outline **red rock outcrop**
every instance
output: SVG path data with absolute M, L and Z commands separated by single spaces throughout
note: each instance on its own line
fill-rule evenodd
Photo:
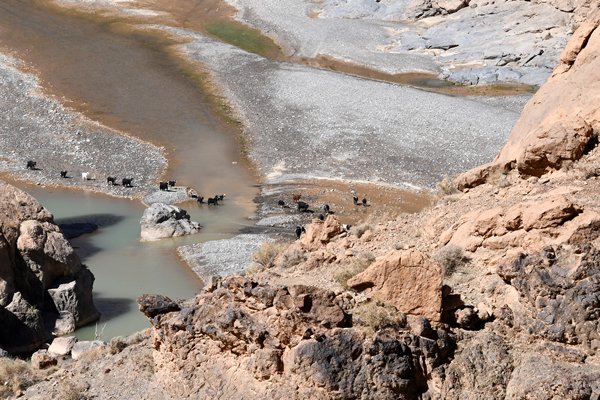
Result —
M 439 264 L 416 249 L 395 250 L 380 258 L 365 270 L 349 280 L 347 284 L 351 288 L 368 293 L 394 306 L 403 313 L 423 316 L 435 322 L 440 322 L 442 306 L 442 271 Z
M 564 162 L 579 159 L 589 147 L 595 144 L 600 125 L 600 46 L 600 12 L 597 12 L 577 29 L 561 56 L 560 63 L 555 69 L 552 75 L 527 104 L 512 131 L 507 143 L 493 162 L 458 176 L 456 182 L 459 188 L 468 188 L 481 184 L 492 175 L 515 168 L 523 175 L 540 176 L 549 171 L 559 169 Z

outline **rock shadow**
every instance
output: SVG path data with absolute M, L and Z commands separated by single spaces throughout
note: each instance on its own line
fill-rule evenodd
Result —
M 95 305 L 101 316 L 101 322 L 107 322 L 116 317 L 126 314 L 132 310 L 135 305 L 135 301 L 129 298 L 107 297 L 103 297 L 101 293 L 94 292 L 93 295 Z

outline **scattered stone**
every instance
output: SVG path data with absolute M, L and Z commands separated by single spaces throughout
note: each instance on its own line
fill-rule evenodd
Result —
M 148 318 L 152 318 L 158 315 L 175 311 L 181 310 L 178 304 L 167 297 L 162 295 L 158 295 L 144 294 L 137 299 L 140 311 L 144 313 Z
M 32 354 L 31 359 L 31 364 L 32 368 L 40 370 L 46 369 L 51 367 L 57 365 L 58 361 L 55 357 L 46 350 L 42 349 L 43 350 L 39 350 Z

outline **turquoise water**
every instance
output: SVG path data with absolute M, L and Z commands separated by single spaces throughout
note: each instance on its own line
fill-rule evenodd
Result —
M 96 232 L 83 235 L 71 241 L 82 261 L 95 274 L 94 301 L 102 316 L 98 324 L 80 328 L 75 334 L 82 339 L 94 339 L 97 331 L 102 331 L 101 338 L 106 340 L 116 336 L 129 334 L 150 326 L 148 319 L 139 311 L 135 299 L 143 293 L 157 293 L 166 295 L 174 299 L 186 299 L 194 296 L 202 286 L 202 281 L 177 257 L 175 246 L 203 241 L 231 237 L 237 228 L 227 219 L 227 203 L 218 208 L 199 207 L 193 201 L 185 204 L 193 219 L 205 226 L 201 233 L 177 239 L 165 239 L 154 242 L 140 242 L 140 229 L 139 220 L 145 207 L 135 201 L 70 190 L 44 189 L 21 186 L 52 212 L 58 224 L 84 221 L 97 223 L 100 227 Z M 227 226 L 231 227 L 231 232 L 227 232 Z

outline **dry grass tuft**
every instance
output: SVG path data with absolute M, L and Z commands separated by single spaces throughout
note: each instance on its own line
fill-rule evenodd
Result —
M 335 277 L 336 281 L 343 287 L 347 289 L 347 281 L 353 277 L 367 269 L 372 263 L 375 259 L 372 253 L 368 252 L 363 252 L 351 260 L 348 266 L 345 266 Z
M 406 316 L 395 308 L 395 307 L 376 300 L 372 300 L 361 304 L 353 311 L 353 323 L 360 326 L 365 326 L 377 331 L 387 328 L 395 329 L 399 329 L 406 326 Z
M 65 379 L 59 382 L 58 389 L 58 395 L 61 400 L 86 400 L 90 398 L 84 393 L 87 389 L 86 385 L 82 384 L 78 384 L 69 379 Z
M 449 195 L 458 193 L 459 191 L 456 185 L 452 179 L 451 179 L 446 175 L 437 185 L 438 191 L 443 195 Z
M 286 243 L 276 242 L 265 242 L 261 247 L 259 251 L 253 255 L 253 261 L 260 265 L 262 269 L 266 269 L 271 268 L 275 266 L 275 262 L 280 253 L 290 245 Z
M 361 238 L 364 233 L 369 230 L 373 230 L 371 224 L 367 223 L 363 223 L 356 226 L 353 226 L 350 230 L 350 234 L 357 236 L 359 238 Z
M 15 397 L 28 387 L 38 382 L 43 378 L 42 374 L 31 369 L 30 364 L 24 361 L 18 359 L 14 359 L 6 357 L 2 357 L 0 360 L 0 398 L 8 398 Z
M 453 245 L 446 245 L 437 251 L 434 257 L 436 261 L 440 263 L 442 267 L 443 276 L 448 277 L 452 276 L 457 270 L 467 264 L 470 260 L 464 253 L 463 249 L 457 246 Z
M 307 256 L 305 252 L 299 249 L 295 249 L 290 251 L 285 251 L 282 256 L 281 265 L 284 267 L 292 267 L 299 264 L 303 263 L 307 260 Z

